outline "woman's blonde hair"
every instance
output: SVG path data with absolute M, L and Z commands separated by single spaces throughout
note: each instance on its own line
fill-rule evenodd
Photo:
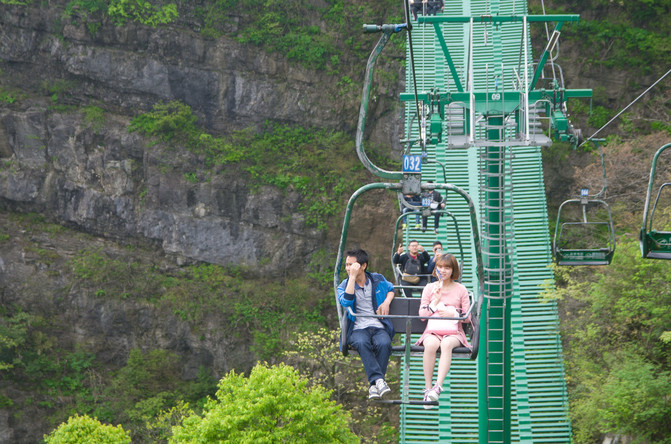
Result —
M 438 279 L 440 279 L 437 268 L 438 268 L 438 265 L 444 265 L 448 266 L 452 269 L 452 273 L 450 279 L 453 281 L 457 281 L 460 276 L 460 271 L 459 264 L 455 256 L 449 253 L 448 253 L 437 256 L 435 261 L 435 265 L 432 275 Z

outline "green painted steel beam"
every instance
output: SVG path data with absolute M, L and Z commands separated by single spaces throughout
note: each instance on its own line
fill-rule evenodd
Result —
M 499 94 L 501 98 L 496 101 L 518 101 L 525 96 L 523 91 L 505 91 L 503 92 L 492 89 L 491 91 L 475 90 L 471 92 L 439 93 L 439 99 L 442 106 L 455 102 L 464 102 L 468 109 L 471 94 L 473 93 L 476 103 L 486 103 L 489 99 L 490 103 L 495 101 L 491 97 L 492 94 Z M 555 90 L 545 89 L 537 89 L 528 93 L 529 101 L 532 102 L 545 99 L 552 99 L 554 94 L 562 95 L 565 98 L 592 98 L 592 89 L 559 89 Z M 400 93 L 400 100 L 403 102 L 411 102 L 415 100 L 415 95 L 412 93 Z M 417 94 L 417 100 L 427 102 L 431 100 L 431 96 L 429 93 L 421 92 Z
M 515 282 L 512 297 L 517 301 L 509 316 L 511 328 L 517 336 L 510 352 L 514 361 L 510 370 L 511 384 L 509 442 L 535 442 L 570 443 L 570 424 L 567 418 L 565 384 L 551 384 L 553 380 L 563 381 L 560 339 L 557 335 L 556 305 L 538 302 L 539 285 L 552 277 L 551 271 L 542 267 L 551 261 L 540 149 L 533 147 L 513 148 L 514 174 L 504 179 L 516 183 L 512 190 L 504 193 L 515 205 L 508 210 L 514 212 L 514 251 L 511 256 Z M 487 434 L 479 434 L 481 407 L 487 405 L 487 392 L 473 380 L 481 375 L 480 381 L 487 381 L 487 359 L 481 344 L 477 366 L 472 362 L 454 361 L 446 382 L 450 387 L 449 395 L 435 411 L 426 411 L 420 407 L 401 410 L 401 441 L 408 444 L 448 442 L 467 444 L 487 441 Z M 415 76 L 406 69 L 406 92 L 410 93 L 413 80 L 418 81 L 419 99 L 409 93 L 401 98 L 406 101 L 429 100 L 428 89 L 438 89 L 442 96 L 440 106 L 459 100 L 470 108 L 470 92 L 458 91 L 457 73 L 464 69 L 469 49 L 467 18 L 443 24 L 449 20 L 426 21 L 420 16 L 421 21 L 434 26 L 415 26 L 412 33 L 417 70 Z M 445 165 L 446 173 L 442 174 L 437 166 L 433 178 L 457 185 L 479 200 L 483 198 L 479 174 L 484 165 L 479 152 L 487 148 L 456 150 L 446 150 L 448 130 L 444 129 L 443 142 L 427 148 L 427 165 L 423 164 L 422 176 L 430 177 L 437 161 Z M 473 68 L 476 75 L 484 71 L 486 64 L 517 66 L 518 56 L 505 55 L 520 48 L 520 38 L 526 38 L 527 31 L 520 35 L 520 26 L 496 26 L 497 21 L 475 17 L 474 22 L 496 24 L 486 29 L 492 32 L 488 45 L 482 46 L 476 37 L 473 48 Z M 510 8 L 510 0 L 469 0 L 459 4 L 446 4 L 445 13 L 465 14 L 486 9 L 494 15 Z M 508 84 L 489 82 L 489 92 L 478 77 L 474 107 L 480 112 L 486 112 L 487 93 L 497 92 L 496 87 L 505 90 L 501 98 L 516 105 L 523 96 L 520 91 L 511 91 Z M 570 97 L 591 97 L 590 90 L 564 90 L 558 87 L 554 89 L 535 89 L 528 94 L 530 103 L 540 100 L 559 103 Z M 412 356 L 410 396 L 420 397 L 423 384 L 421 356 Z M 417 236 L 422 244 L 434 240 L 435 236 L 408 229 L 411 238 Z M 543 16 L 539 20 L 527 15 L 528 22 L 550 21 L 554 16 Z M 503 439 L 506 434 L 502 421 L 490 422 L 503 430 L 497 437 Z M 406 106 L 406 125 L 412 122 L 411 107 Z M 486 330 L 487 318 L 483 309 L 481 320 L 482 331 Z M 488 201 L 478 200 L 478 206 L 484 208 Z M 578 15 L 561 22 L 577 21 Z M 440 239 L 445 242 L 441 221 Z M 418 147 L 412 147 L 412 153 L 419 153 Z M 505 368 L 499 363 L 492 370 Z M 465 263 L 470 264 L 473 259 L 468 256 Z M 464 216 L 455 212 L 460 221 Z M 550 430 L 555 430 L 555 441 Z M 514 28 L 514 33 L 504 33 Z M 466 264 L 464 271 L 472 267 Z
M 592 96 L 592 90 L 590 89 L 567 89 L 565 90 L 561 90 L 561 91 L 564 95 L 565 98 L 591 98 Z
M 463 92 L 463 87 L 460 80 L 453 61 L 443 35 L 441 31 L 438 23 L 434 23 L 434 29 L 445 58 L 447 62 L 454 82 L 456 87 L 459 92 Z
M 418 24 L 427 23 L 469 23 L 472 21 L 475 23 L 495 23 L 518 22 L 523 22 L 525 17 L 527 22 L 579 22 L 579 14 L 560 14 L 556 15 L 513 15 L 509 16 L 499 15 L 495 16 L 491 15 L 465 16 L 418 16 Z

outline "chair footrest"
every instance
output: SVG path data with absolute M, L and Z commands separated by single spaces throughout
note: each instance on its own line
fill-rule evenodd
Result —
M 471 350 L 466 347 L 461 346 L 453 349 L 453 354 L 471 354 Z M 424 347 L 422 346 L 410 345 L 410 353 L 420 353 L 424 352 Z M 392 346 L 392 353 L 405 353 L 405 346 L 400 345 L 398 346 Z M 440 354 L 440 350 L 441 349 L 437 350 L 437 354 Z
M 438 401 L 409 400 L 408 401 L 398 400 L 389 400 L 376 398 L 369 401 L 381 404 L 394 404 L 399 405 L 397 404 L 416 405 L 426 405 L 435 406 L 439 405 Z

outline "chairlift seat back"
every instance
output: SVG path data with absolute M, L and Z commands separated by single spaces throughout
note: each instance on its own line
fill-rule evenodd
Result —
M 648 232 L 642 232 L 640 241 L 644 259 L 645 258 L 652 259 L 660 259 L 671 260 L 671 232 L 659 231 L 652 230 Z

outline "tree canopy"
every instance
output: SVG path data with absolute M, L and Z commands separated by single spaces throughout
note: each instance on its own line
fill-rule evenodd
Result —
M 46 444 L 130 444 L 131 440 L 129 434 L 125 431 L 121 425 L 115 426 L 103 424 L 99 421 L 86 415 L 82 416 L 76 415 L 71 417 L 48 435 L 44 435 Z
M 204 407 L 202 415 L 193 414 L 184 419 L 181 425 L 174 427 L 170 443 L 305 443 L 330 442 L 355 443 L 360 441 L 350 430 L 348 424 L 348 415 L 341 407 L 329 399 L 330 393 L 320 386 L 308 388 L 306 379 L 301 378 L 295 369 L 283 364 L 270 367 L 266 364 L 258 364 L 251 372 L 248 378 L 241 374 L 232 371 L 219 381 L 216 399 L 209 399 Z

